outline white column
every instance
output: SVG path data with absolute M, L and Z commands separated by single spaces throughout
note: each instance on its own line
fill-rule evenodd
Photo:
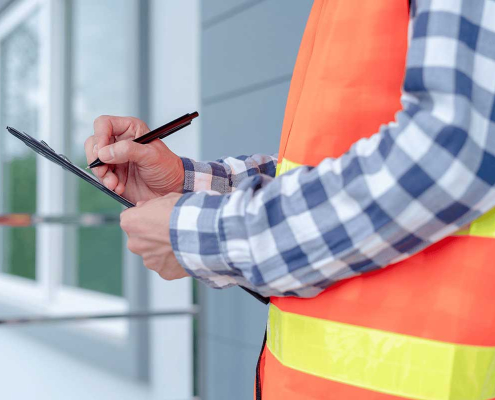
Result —
M 148 123 L 151 129 L 188 112 L 199 110 L 200 103 L 199 86 L 199 0 L 168 1 L 158 0 L 150 0 L 150 119 Z M 155 319 L 151 324 L 151 379 L 156 399 L 191 399 L 193 392 L 193 351 L 192 317 L 187 317 Z M 150 283 L 150 308 L 187 307 L 192 303 L 192 287 L 190 278 L 167 283 L 157 275 L 152 275 Z M 197 159 L 199 150 L 199 123 L 196 119 L 192 125 L 164 141 L 178 154 Z
M 64 51 L 65 30 L 64 5 L 64 0 L 41 0 L 40 33 L 41 52 L 40 63 L 40 89 L 41 93 L 40 116 L 40 138 L 45 141 L 58 152 L 62 152 L 65 146 L 63 93 L 65 84 Z M 64 240 L 63 227 L 46 225 L 37 227 L 37 249 L 36 253 L 37 279 L 44 291 L 47 299 L 53 299 L 56 289 L 61 281 L 64 259 Z M 63 213 L 65 200 L 64 179 L 65 172 L 58 166 L 38 155 L 37 174 L 37 212 L 41 214 L 58 214 Z

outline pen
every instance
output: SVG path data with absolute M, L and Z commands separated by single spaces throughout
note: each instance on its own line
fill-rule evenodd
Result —
M 190 114 L 186 114 L 138 138 L 132 141 L 141 144 L 147 144 L 157 139 L 162 139 L 187 126 L 191 124 L 191 121 L 200 115 L 197 111 Z M 98 158 L 88 166 L 87 169 L 93 168 L 104 165 L 106 164 Z

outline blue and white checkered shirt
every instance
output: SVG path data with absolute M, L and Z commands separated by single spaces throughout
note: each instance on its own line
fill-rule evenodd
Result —
M 403 109 L 396 114 L 396 119 L 369 138 L 358 141 L 340 158 L 323 160 L 317 167 L 302 166 L 275 179 L 276 157 L 257 155 L 206 163 L 183 159 L 185 170 L 185 193 L 173 211 L 170 228 L 172 244 L 178 260 L 191 275 L 214 287 L 220 288 L 232 285 L 242 285 L 266 296 L 290 296 L 313 297 L 337 281 L 398 262 L 455 232 L 495 206 L 495 0 L 417 0 L 411 15 L 411 34 L 402 99 Z

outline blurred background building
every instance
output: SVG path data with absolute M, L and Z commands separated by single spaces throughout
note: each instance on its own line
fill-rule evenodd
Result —
M 166 140 L 175 153 L 202 160 L 258 152 L 276 153 L 292 70 L 312 1 L 253 0 L 0 0 L 0 183 L 0 214 L 23 213 L 50 215 L 89 213 L 120 214 L 119 204 L 39 157 L 2 130 L 7 124 L 43 140 L 76 163 L 85 165 L 83 142 L 93 131 L 92 122 L 100 114 L 131 115 L 144 119 L 152 129 L 186 112 L 198 109 L 202 117 L 189 128 Z M 196 302 L 202 310 L 196 319 L 188 315 L 139 321 L 125 319 L 18 327 L 0 326 L 0 399 L 206 399 L 251 399 L 255 369 L 263 335 L 267 308 L 237 288 L 217 292 L 188 280 L 167 283 L 143 267 L 139 258 L 128 252 L 118 224 L 89 228 L 45 224 L 29 228 L 0 228 L 0 319 L 12 316 L 118 312 L 141 310 L 187 309 Z

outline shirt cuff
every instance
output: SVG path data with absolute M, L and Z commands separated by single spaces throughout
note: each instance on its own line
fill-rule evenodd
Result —
M 232 191 L 232 183 L 224 166 L 223 166 L 218 163 L 198 162 L 188 158 L 181 158 L 184 168 L 184 184 L 183 193 L 213 190 L 222 193 L 228 193 Z
M 191 276 L 214 288 L 225 288 L 236 285 L 242 284 L 243 279 L 239 272 L 231 267 L 222 254 L 219 224 L 222 206 L 228 199 L 228 195 L 221 195 L 216 192 L 210 191 L 197 193 L 186 193 L 179 199 L 172 212 L 170 222 L 170 238 L 173 250 L 178 261 Z

